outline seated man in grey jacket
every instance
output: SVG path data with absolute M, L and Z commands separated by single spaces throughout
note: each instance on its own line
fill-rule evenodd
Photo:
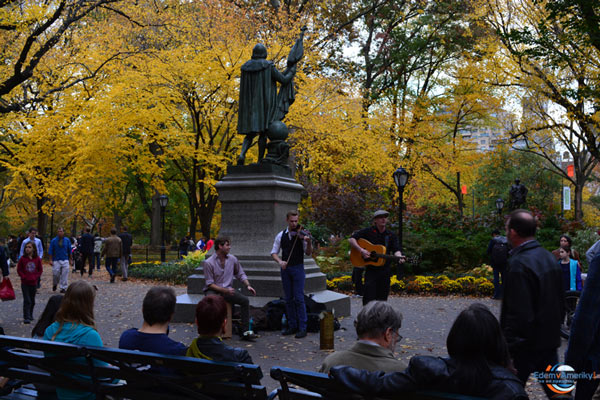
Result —
M 371 301 L 358 313 L 355 323 L 358 339 L 349 349 L 336 352 L 326 357 L 319 371 L 328 373 L 332 366 L 343 365 L 373 371 L 383 371 L 387 372 L 404 371 L 407 365 L 394 357 L 394 350 L 401 337 L 398 331 L 401 326 L 402 314 L 394 309 L 391 305 L 383 301 Z

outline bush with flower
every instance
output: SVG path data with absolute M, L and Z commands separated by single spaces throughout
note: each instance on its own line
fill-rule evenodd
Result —
M 455 279 L 450 279 L 447 275 L 427 276 L 420 276 L 409 277 L 399 280 L 395 275 L 390 278 L 390 293 L 399 294 L 405 293 L 410 294 L 430 294 L 445 295 L 454 294 L 473 295 L 488 296 L 493 293 L 493 283 L 488 279 L 484 277 L 480 277 L 466 276 Z M 336 290 L 344 292 L 352 292 L 352 283 L 350 275 L 336 277 L 327 281 L 327 288 L 330 290 Z
M 190 267 L 192 266 L 199 267 L 205 259 L 206 253 L 199 250 L 188 253 L 188 255 L 184 256 L 183 257 L 182 263 L 187 266 Z

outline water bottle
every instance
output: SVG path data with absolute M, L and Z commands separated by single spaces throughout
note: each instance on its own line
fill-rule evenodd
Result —
M 253 320 L 251 317 L 249 320 L 249 327 L 248 331 L 250 332 L 254 331 L 252 329 L 253 322 Z
M 285 313 L 284 313 L 281 320 L 282 330 L 288 329 L 287 328 L 287 319 Z

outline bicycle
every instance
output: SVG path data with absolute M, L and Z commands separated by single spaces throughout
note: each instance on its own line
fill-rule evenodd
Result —
M 573 317 L 574 316 L 578 301 L 580 297 L 581 291 L 574 290 L 566 291 L 564 297 L 565 311 L 563 320 L 561 324 L 560 331 L 561 336 L 566 339 L 569 339 L 570 333 L 570 329 Z

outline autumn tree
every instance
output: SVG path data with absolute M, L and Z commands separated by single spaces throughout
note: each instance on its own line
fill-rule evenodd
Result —
M 88 64 L 85 58 L 72 54 L 71 62 L 84 68 L 77 68 L 78 73 L 74 73 L 41 88 L 31 79 L 40 74 L 40 66 L 47 60 L 75 48 L 69 48 L 73 38 L 71 34 L 73 30 L 82 28 L 98 9 L 111 10 L 117 12 L 120 0 L 56 0 L 41 4 L 19 0 L 3 0 L 0 4 L 0 29 L 3 33 L 0 37 L 0 50 L 4 65 L 0 70 L 0 114 L 21 110 L 25 108 L 39 103 L 56 93 L 79 84 L 96 76 L 104 64 L 119 54 L 113 54 L 98 63 Z
M 598 98 L 600 77 L 600 66 L 598 62 L 600 51 L 593 43 L 593 38 L 584 34 L 573 25 L 576 18 L 571 13 L 553 12 L 552 6 L 561 3 L 577 4 L 577 1 L 553 2 L 527 0 L 517 2 L 512 0 L 486 1 L 479 2 L 480 18 L 494 34 L 489 40 L 481 43 L 478 48 L 496 67 L 497 76 L 490 83 L 513 89 L 517 96 L 536 96 L 546 100 L 548 109 L 554 113 L 554 117 L 544 127 L 555 132 L 563 131 L 573 135 L 573 140 L 581 142 L 587 151 L 596 159 L 600 159 L 600 149 L 598 145 L 598 137 L 600 130 L 600 119 Z M 589 5 L 597 13 L 597 6 Z M 573 130 L 569 132 L 572 121 Z
M 447 70 L 448 77 L 445 90 L 436 96 L 432 96 L 428 103 L 421 102 L 414 110 L 419 113 L 414 124 L 415 134 L 411 140 L 413 149 L 411 153 L 416 172 L 424 188 L 420 193 L 421 200 L 437 202 L 439 204 L 449 203 L 443 200 L 445 193 L 452 196 L 461 216 L 465 206 L 462 185 L 473 186 L 475 167 L 484 155 L 477 150 L 477 145 L 471 141 L 471 133 L 481 131 L 497 131 L 501 129 L 501 120 L 504 116 L 503 103 L 494 89 L 480 83 L 475 77 L 482 73 L 481 68 L 476 62 L 465 59 L 457 68 Z
M 585 186 L 589 182 L 595 168 L 598 164 L 598 160 L 589 153 L 583 143 L 575 138 L 580 130 L 573 121 L 559 121 L 548 108 L 545 98 L 541 100 L 530 97 L 525 100 L 524 110 L 520 125 L 507 132 L 516 150 L 537 155 L 545 161 L 546 168 L 574 186 L 574 215 L 576 220 L 583 220 L 583 193 Z M 571 177 L 563 163 L 563 151 L 569 155 L 568 159 L 572 160 L 573 172 Z

